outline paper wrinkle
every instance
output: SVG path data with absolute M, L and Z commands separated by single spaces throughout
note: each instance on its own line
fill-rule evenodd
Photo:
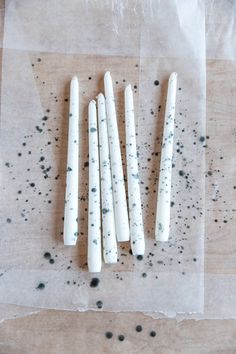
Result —
M 117 2 L 80 2 L 59 0 L 55 9 L 55 1 L 43 1 L 37 7 L 35 1 L 7 1 L 5 19 L 1 116 L 2 120 L 3 182 L 3 202 L 12 206 L 4 210 L 2 220 L 0 280 L 0 303 L 10 303 L 25 306 L 71 310 L 97 310 L 96 302 L 102 300 L 104 311 L 139 311 L 162 312 L 173 317 L 177 313 L 202 312 L 204 303 L 204 160 L 205 150 L 198 138 L 205 135 L 205 82 L 204 13 L 201 1 L 132 2 L 135 12 L 129 1 Z M 102 79 L 105 70 L 110 70 L 113 78 L 119 122 L 120 137 L 124 142 L 123 109 L 123 90 L 126 84 L 138 85 L 135 101 L 135 109 L 138 135 L 141 188 L 146 236 L 147 252 L 142 262 L 129 254 L 129 245 L 119 245 L 120 263 L 113 266 L 105 266 L 99 276 L 100 284 L 97 289 L 89 287 L 92 275 L 87 272 L 86 261 L 87 224 L 87 170 L 84 166 L 87 160 L 87 133 L 86 122 L 88 101 L 99 93 L 97 78 Z M 65 101 L 68 97 L 68 82 L 73 74 L 78 74 L 81 82 L 81 104 L 80 145 L 81 149 L 80 214 L 80 235 L 77 248 L 64 248 L 61 232 L 62 228 L 68 106 Z M 179 73 L 177 103 L 173 181 L 173 201 L 170 244 L 155 243 L 154 228 L 156 197 L 155 189 L 157 183 L 163 120 L 168 77 L 173 70 Z M 55 263 L 51 264 L 44 257 L 44 252 L 50 252 Z M 188 179 L 180 177 L 179 169 L 188 174 Z M 46 286 L 41 291 L 37 288 L 42 282 Z M 87 81 L 91 72 L 91 89 Z M 45 168 L 50 168 L 49 173 L 44 173 Z M 41 120 L 45 116 L 49 116 L 46 121 Z M 193 129 L 197 132 L 194 138 Z M 177 152 L 179 146 L 182 153 Z

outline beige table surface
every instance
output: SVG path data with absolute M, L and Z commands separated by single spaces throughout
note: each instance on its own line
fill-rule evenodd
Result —
M 20 353 L 83 353 L 87 354 L 94 353 L 182 353 L 186 354 L 197 353 L 236 353 L 236 320 L 186 320 L 179 322 L 173 319 L 153 319 L 140 313 L 103 313 L 87 312 L 83 313 L 63 311 L 43 310 L 30 309 L 7 305 L 0 305 L 1 317 L 10 318 L 3 321 L 0 326 L 0 354 Z M 236 194 L 232 187 L 236 176 L 229 172 L 227 168 L 228 164 L 233 162 L 234 155 L 231 143 L 236 140 L 232 137 L 232 132 L 236 127 L 235 119 L 236 91 L 235 75 L 236 61 L 230 60 L 220 60 L 208 59 L 207 64 L 207 133 L 210 137 L 206 158 L 206 171 L 213 170 L 213 177 L 208 175 L 206 182 L 206 224 L 205 247 L 205 269 L 207 274 L 236 274 L 236 258 L 235 217 L 232 210 Z M 222 198 L 212 206 L 211 198 L 212 192 L 212 182 L 215 174 L 224 174 L 224 179 L 218 178 L 218 186 Z M 4 2 L 0 1 L 1 12 L 0 29 L 2 36 L 4 9 Z M 113 331 L 113 338 L 109 340 L 104 336 L 106 331 Z M 143 328 L 141 333 L 136 332 L 135 328 L 139 323 Z M 123 343 L 117 339 L 121 333 L 126 337 Z M 153 339 L 150 335 L 150 330 L 156 330 L 156 335 Z M 228 217 L 227 223 L 222 222 Z M 17 315 L 24 317 L 13 318 Z

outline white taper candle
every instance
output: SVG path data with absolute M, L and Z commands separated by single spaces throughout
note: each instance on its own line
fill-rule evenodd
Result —
M 102 261 L 101 256 L 101 235 L 100 194 L 100 186 L 99 163 L 98 138 L 97 121 L 96 102 L 94 101 L 90 101 L 88 110 L 89 120 L 88 128 L 89 140 L 89 199 L 88 222 L 88 268 L 89 272 L 101 272 L 101 265 Z
M 78 234 L 78 186 L 79 152 L 78 143 L 79 145 L 79 86 L 78 79 L 76 76 L 72 78 L 70 86 L 70 106 L 69 117 L 68 140 L 67 165 L 66 186 L 65 199 L 64 222 L 64 227 L 63 236 L 65 245 L 75 245 L 77 240 Z
M 104 81 L 106 102 L 107 120 L 110 152 L 111 162 L 112 178 L 113 194 L 115 217 L 115 221 L 117 240 L 120 241 L 129 241 L 129 226 L 127 205 L 123 171 L 118 130 L 116 114 L 114 97 L 112 81 L 111 77 L 110 72 L 106 72 L 104 77 Z
M 128 199 L 129 211 L 130 225 L 131 247 L 133 255 L 144 255 L 145 251 L 144 231 L 141 204 L 138 164 L 136 144 L 135 127 L 134 112 L 133 95 L 131 85 L 128 85 L 125 90 L 125 116 L 126 138 L 126 153 L 127 167 L 128 189 Z
M 105 263 L 117 263 L 117 245 L 115 229 L 114 209 L 113 204 L 112 186 L 111 171 L 110 160 L 109 147 L 107 127 L 107 123 L 105 103 L 104 95 L 100 93 L 97 98 L 98 106 L 98 115 L 99 137 L 100 161 L 101 188 L 102 218 L 103 249 L 103 256 Z
M 174 131 L 174 124 L 176 101 L 177 77 L 177 73 L 173 72 L 170 76 L 168 83 L 167 97 L 165 114 L 163 136 L 161 155 L 160 169 L 158 190 L 157 205 L 156 217 L 155 234 L 156 240 L 163 241 L 168 241 L 169 237 L 170 219 L 171 188 L 172 162 L 173 151 Z

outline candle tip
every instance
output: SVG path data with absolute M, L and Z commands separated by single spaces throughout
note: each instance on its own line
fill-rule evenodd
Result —
M 78 77 L 77 76 L 73 76 L 71 81 L 78 81 Z
M 109 77 L 111 76 L 110 71 L 106 71 L 104 77 L 104 78 Z
M 170 78 L 176 77 L 176 79 L 178 75 L 177 72 L 172 72 L 170 76 Z
M 89 106 L 95 105 L 96 107 L 96 101 L 95 100 L 92 100 L 89 102 Z
M 131 84 L 129 84 L 125 87 L 125 91 L 127 91 L 131 90 L 132 92 L 132 89 Z
M 97 96 L 97 100 L 104 100 L 105 98 L 103 93 L 99 93 Z

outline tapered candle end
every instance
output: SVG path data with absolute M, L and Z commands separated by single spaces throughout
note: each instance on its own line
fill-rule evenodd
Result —
M 89 108 L 93 108 L 96 107 L 96 101 L 95 100 L 91 100 L 89 103 Z
M 105 76 L 104 74 L 104 79 L 112 78 L 111 77 L 110 71 L 106 71 Z
M 169 78 L 169 81 L 176 80 L 177 80 L 178 74 L 175 72 L 171 73 L 171 74 Z
M 101 266 L 97 267 L 99 268 L 95 267 L 89 267 L 88 265 L 88 269 L 89 273 L 100 273 L 101 271 Z
M 71 91 L 76 90 L 76 92 L 79 88 L 79 82 L 77 76 L 73 76 L 71 80 L 70 87 Z
M 125 89 L 125 95 L 127 95 L 131 93 L 132 93 L 132 89 L 131 84 L 128 84 Z
M 77 239 L 73 240 L 64 240 L 64 246 L 75 246 L 77 242 Z
M 97 100 L 101 102 L 104 101 L 105 101 L 105 97 L 104 97 L 103 93 L 99 93 L 97 97 Z
M 125 94 L 126 106 L 127 104 L 127 100 L 130 100 L 132 97 L 132 89 L 130 84 L 126 86 L 125 90 Z
M 107 71 L 104 76 L 104 82 L 105 94 L 106 98 L 111 99 L 109 98 L 114 99 L 114 96 L 113 87 L 111 75 L 109 71 Z
M 71 232 L 64 229 L 64 233 L 63 231 L 64 237 L 63 236 L 64 245 L 67 246 L 75 246 L 77 242 L 78 236 L 72 235 L 71 236 Z
M 77 81 L 78 83 L 78 77 L 77 76 L 73 76 L 71 81 Z

